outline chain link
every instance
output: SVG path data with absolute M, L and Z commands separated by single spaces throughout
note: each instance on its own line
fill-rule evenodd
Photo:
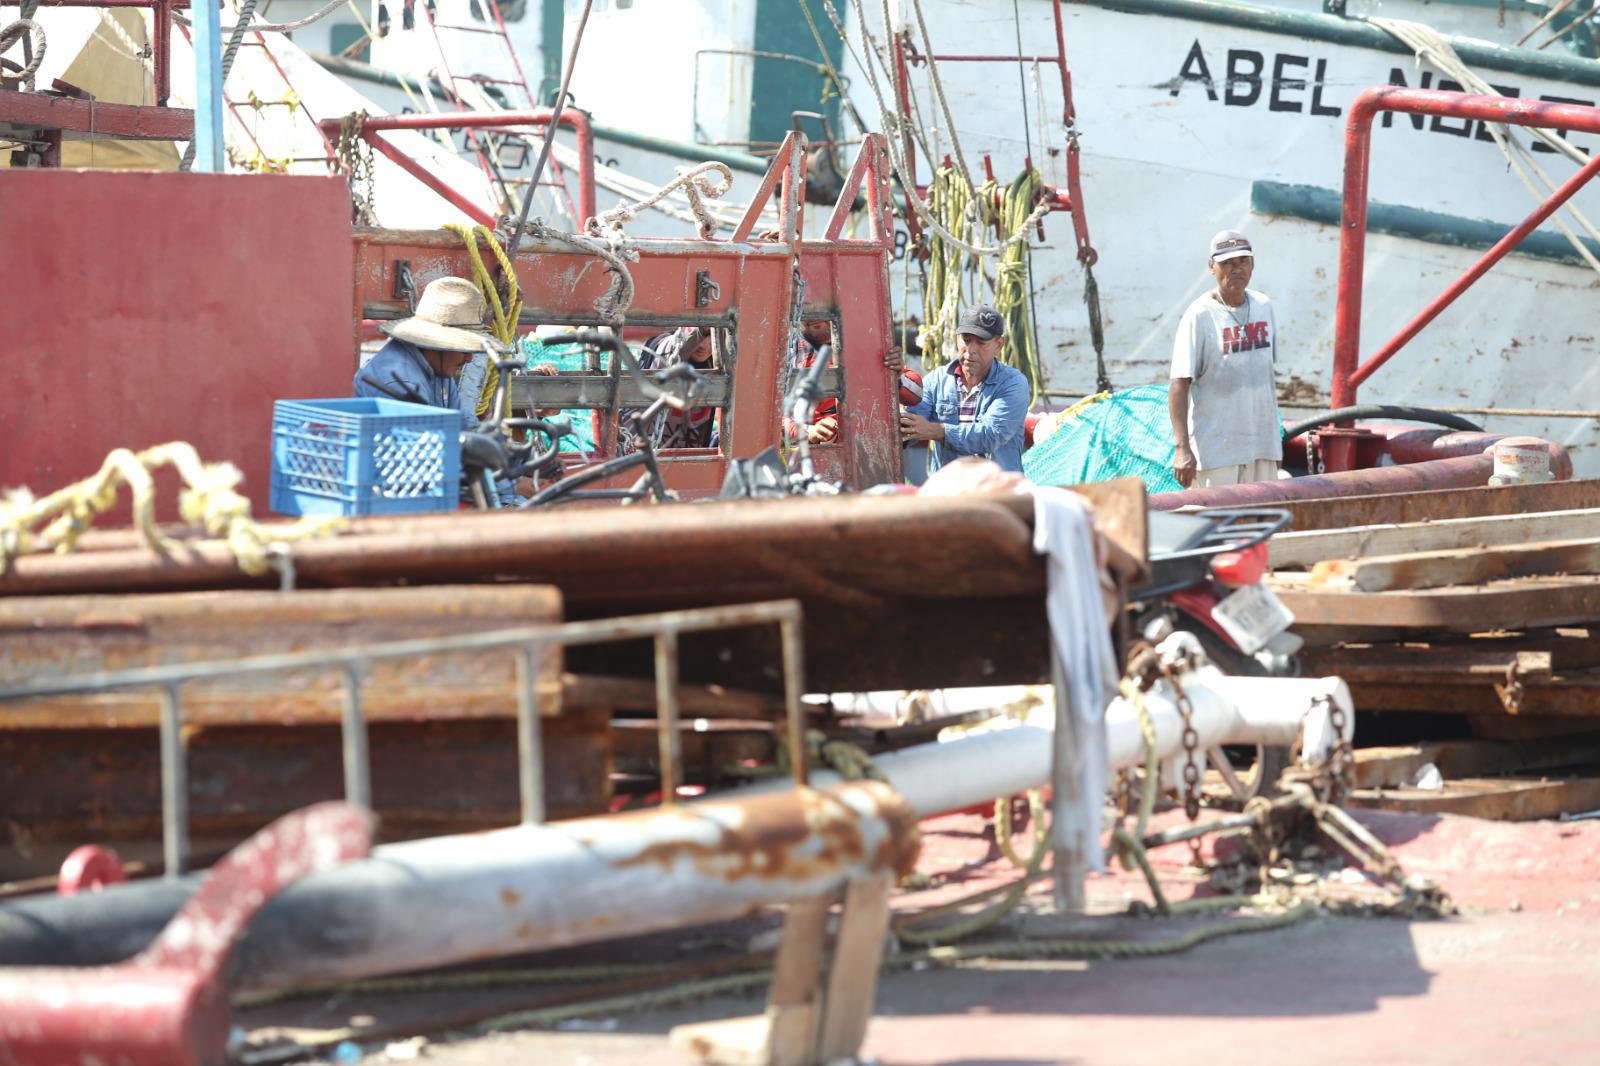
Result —
M 1306 467 L 1308 474 L 1321 474 L 1325 472 L 1325 466 L 1317 452 L 1315 445 L 1315 434 L 1309 430 L 1305 435 Z
M 346 177 L 352 201 L 354 225 L 373 226 L 378 224 L 375 212 L 375 178 L 372 148 L 360 134 L 367 116 L 363 110 L 346 116 L 342 120 L 335 151 L 340 170 Z

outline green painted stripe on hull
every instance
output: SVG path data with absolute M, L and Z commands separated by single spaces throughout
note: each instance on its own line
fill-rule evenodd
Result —
M 1371 202 L 1368 208 L 1368 231 L 1444 245 L 1487 250 L 1514 227 L 1487 220 L 1467 218 L 1400 205 Z M 1250 207 L 1253 213 L 1298 219 L 1333 226 L 1341 224 L 1341 194 L 1336 190 L 1314 186 L 1256 180 L 1251 187 Z M 1560 234 L 1536 231 L 1525 238 L 1512 254 L 1550 261 L 1582 265 L 1584 261 L 1571 244 Z M 1600 244 L 1588 239 L 1584 242 L 1594 254 L 1600 255 Z
M 1384 31 L 1360 19 L 1308 12 L 1291 11 L 1223 0 L 1068 0 L 1068 5 L 1224 25 L 1291 37 L 1364 48 L 1410 56 L 1411 50 Z M 1514 73 L 1536 78 L 1600 87 L 1600 61 L 1524 48 L 1505 47 L 1463 37 L 1444 36 L 1468 66 L 1475 69 Z

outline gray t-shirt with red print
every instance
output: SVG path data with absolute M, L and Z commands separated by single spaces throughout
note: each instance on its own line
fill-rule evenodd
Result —
M 1174 341 L 1170 378 L 1191 378 L 1189 420 L 1190 441 L 1199 469 L 1210 469 L 1261 460 L 1282 461 L 1281 425 L 1273 376 L 1277 334 L 1272 302 L 1259 292 L 1248 290 L 1245 305 L 1230 309 L 1209 292 L 1195 300 L 1184 312 Z

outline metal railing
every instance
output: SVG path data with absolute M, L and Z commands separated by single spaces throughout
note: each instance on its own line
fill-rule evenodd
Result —
M 1360 93 L 1350 108 L 1346 131 L 1345 164 L 1331 406 L 1336 409 L 1355 405 L 1359 386 L 1600 171 L 1600 155 L 1595 156 L 1540 204 L 1533 213 L 1512 229 L 1375 354 L 1358 367 L 1368 203 L 1372 124 L 1378 113 L 1386 112 L 1466 118 L 1491 123 L 1600 133 L 1600 108 L 1584 105 L 1378 85 Z
M 794 784 L 806 785 L 805 722 L 801 706 L 803 661 L 802 608 L 797 600 L 781 600 L 542 626 L 519 627 L 469 635 L 359 645 L 327 651 L 272 654 L 236 660 L 180 664 L 93 673 L 69 679 L 33 682 L 0 689 L 0 703 L 135 688 L 160 688 L 163 698 L 159 725 L 162 790 L 163 856 L 168 879 L 185 873 L 189 859 L 188 781 L 183 738 L 182 686 L 191 682 L 308 670 L 338 670 L 343 676 L 341 735 L 345 800 L 363 807 L 371 806 L 370 764 L 361 686 L 373 663 L 432 655 L 514 649 L 518 657 L 517 752 L 522 824 L 539 824 L 545 820 L 541 734 L 538 705 L 539 651 L 552 648 L 653 638 L 662 804 L 673 804 L 682 778 L 678 712 L 678 650 L 680 634 L 752 626 L 777 625 L 780 633 L 787 730 Z

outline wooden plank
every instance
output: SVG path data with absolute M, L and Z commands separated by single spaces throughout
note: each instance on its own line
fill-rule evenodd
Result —
M 1324 560 L 1353 559 L 1420 552 L 1575 539 L 1600 529 L 1600 507 L 1579 510 L 1458 518 L 1400 524 L 1367 525 L 1335 530 L 1293 531 L 1275 535 L 1269 543 L 1270 561 L 1274 568 L 1306 567 Z
M 669 1043 L 676 1050 L 710 1066 L 775 1066 L 772 1046 L 774 1032 L 773 1019 L 769 1013 L 672 1027 L 669 1033 Z
M 1446 551 L 1385 556 L 1355 560 L 1330 560 L 1315 564 L 1310 581 L 1313 587 L 1347 588 L 1363 592 L 1377 592 L 1401 589 L 1421 589 L 1473 584 L 1507 578 L 1557 574 L 1592 574 L 1600 572 L 1600 538 L 1510 545 L 1486 550 L 1471 548 Z
M 1547 650 L 1497 649 L 1480 649 L 1472 645 L 1421 645 L 1368 645 L 1310 649 L 1300 655 L 1301 671 L 1308 676 L 1338 675 L 1351 684 L 1364 683 L 1457 684 L 1473 680 L 1504 681 L 1512 668 L 1521 681 L 1548 678 L 1552 670 L 1553 653 Z
M 882 874 L 851 881 L 846 897 L 823 1005 L 823 1019 L 816 1052 L 816 1061 L 826 1063 L 841 1059 L 854 1060 L 864 1039 L 873 1009 L 889 914 L 888 900 L 893 881 L 890 875 Z
M 1446 779 L 1475 778 L 1496 774 L 1517 774 L 1568 767 L 1591 767 L 1600 772 L 1600 732 L 1524 741 L 1459 740 L 1357 750 L 1352 782 L 1356 789 L 1405 787 L 1424 766 L 1432 763 Z
M 1600 620 L 1600 577 L 1581 575 L 1519 579 L 1487 585 L 1381 593 L 1365 593 L 1311 586 L 1309 575 L 1302 573 L 1271 574 L 1269 584 L 1296 616 L 1295 631 L 1315 643 L 1325 642 L 1320 631 L 1337 631 L 1337 639 L 1352 640 L 1363 630 L 1393 634 L 1403 631 L 1429 631 L 1445 633 L 1468 633 L 1591 624 Z
M 1557 511 L 1600 507 L 1600 479 L 1592 479 L 1513 486 L 1452 489 L 1273 503 L 1292 512 L 1291 529 L 1298 531 L 1322 530 L 1378 524 L 1397 524 L 1453 518 Z
M 1357 682 L 1349 685 L 1354 704 L 1359 711 L 1414 711 L 1436 713 L 1501 716 L 1558 717 L 1600 717 L 1600 671 L 1579 671 L 1524 683 L 1516 700 L 1508 707 L 1488 677 L 1475 682 L 1450 683 L 1428 682 L 1418 684 L 1399 681 Z
M 1435 790 L 1413 789 L 1357 789 L 1347 799 L 1347 806 L 1405 813 L 1428 814 L 1448 813 L 1502 821 L 1523 821 L 1553 818 L 1563 813 L 1575 813 L 1600 809 L 1600 777 L 1541 780 L 1511 779 L 1473 779 L 1447 782 L 1444 788 Z

